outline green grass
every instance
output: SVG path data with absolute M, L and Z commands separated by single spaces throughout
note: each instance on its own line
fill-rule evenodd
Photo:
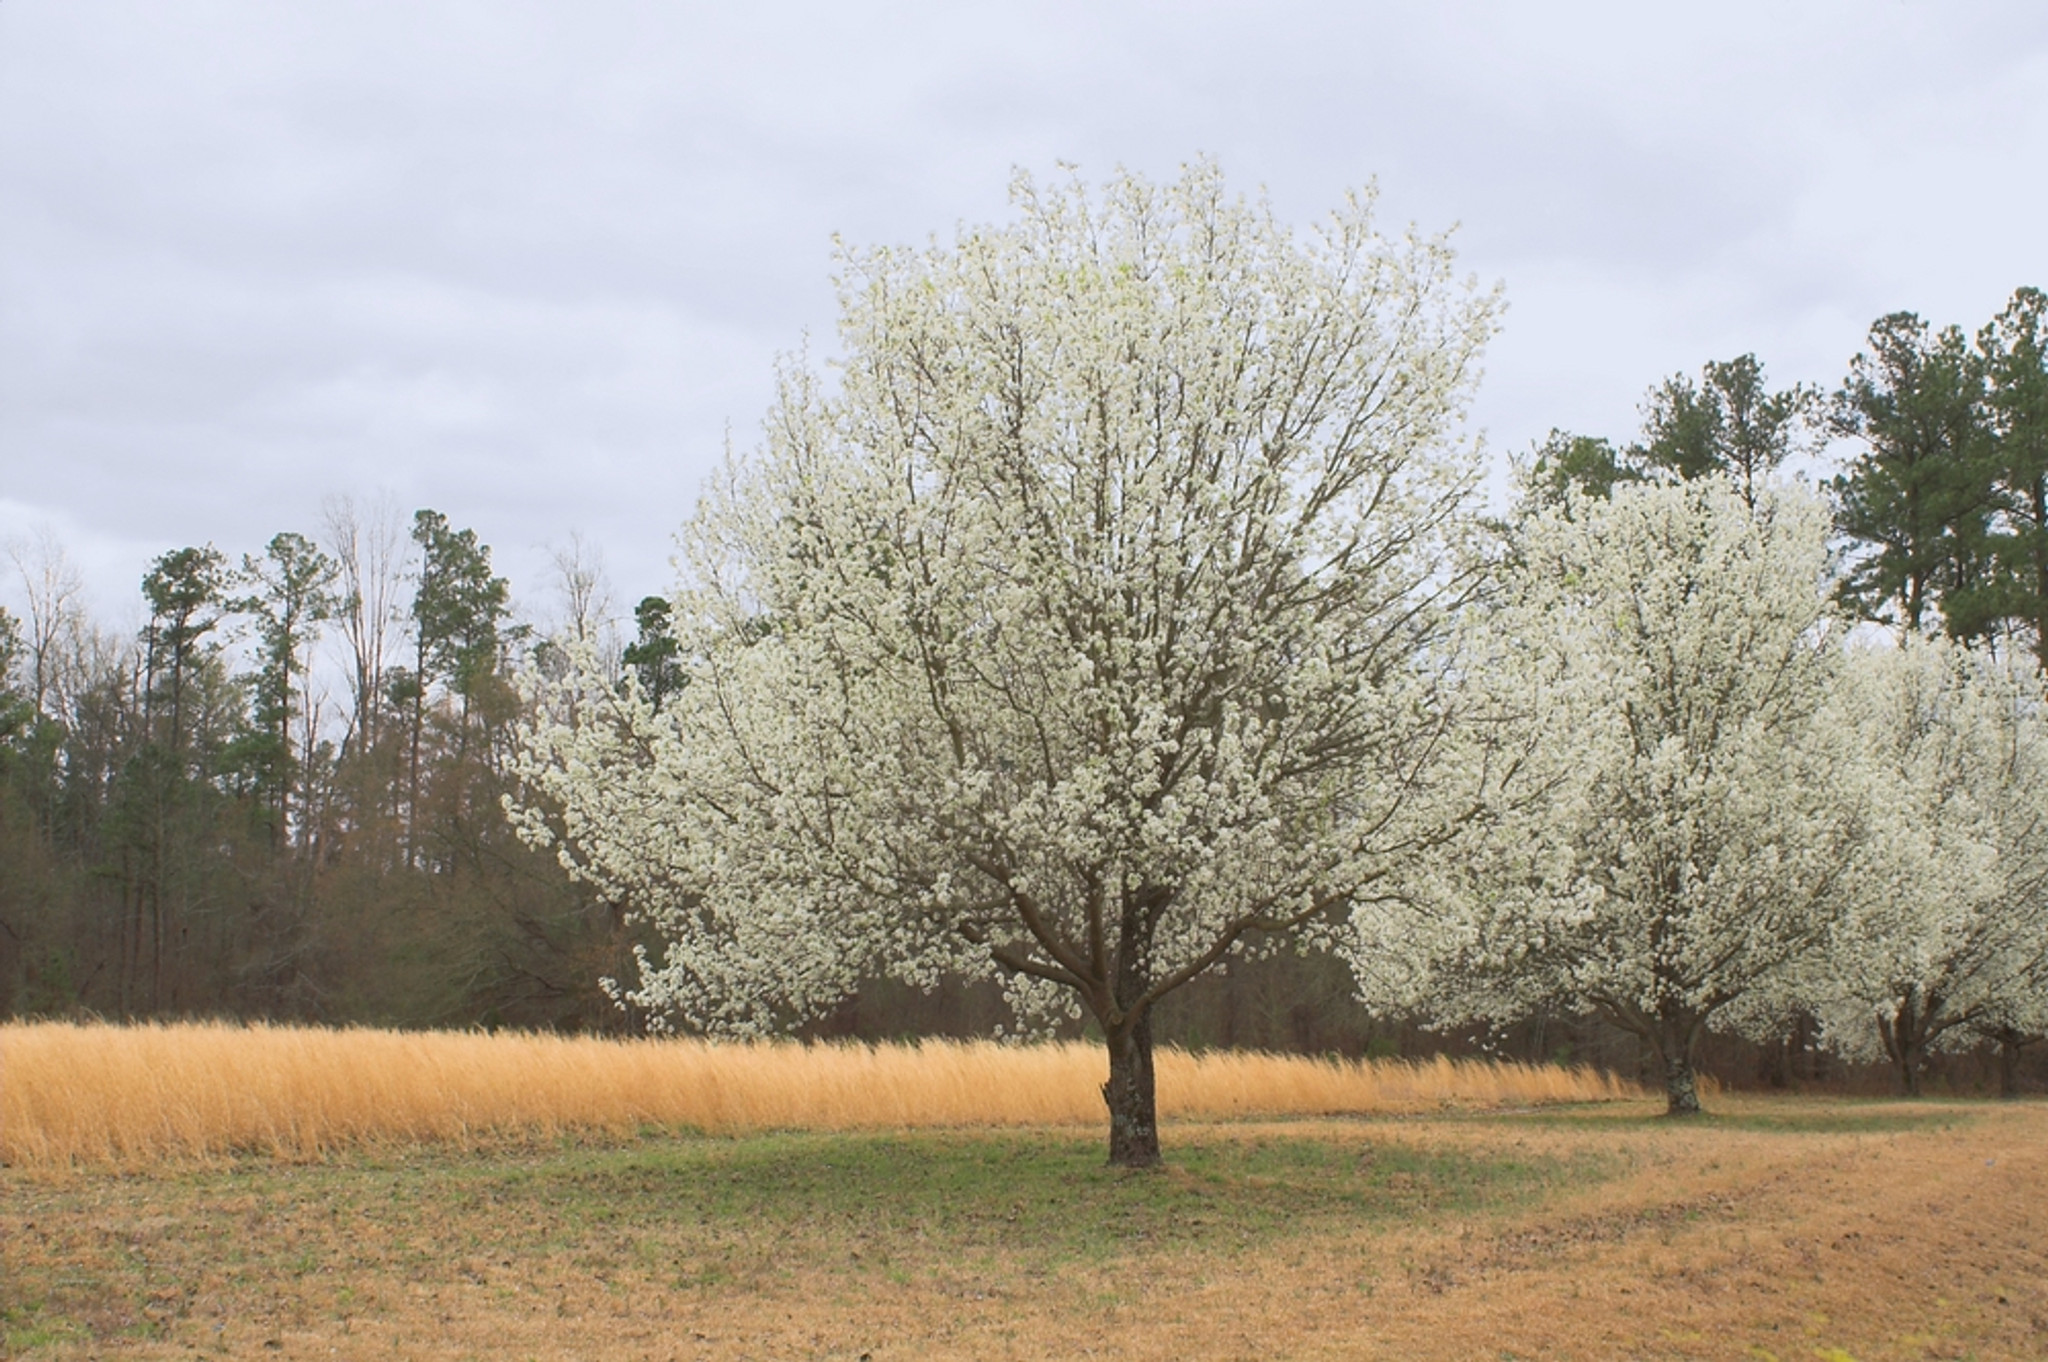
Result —
M 89 1332 L 76 1322 L 60 1314 L 47 1313 L 43 1302 L 38 1301 L 0 1308 L 0 1356 L 14 1356 L 64 1343 L 83 1340 L 89 1337 Z
M 352 1283 L 380 1280 L 516 1282 L 564 1270 L 629 1291 L 763 1286 L 802 1270 L 859 1284 L 964 1273 L 1004 1280 L 1159 1253 L 1190 1251 L 1235 1256 L 1298 1234 L 1515 1208 L 1618 1170 L 1616 1159 L 1478 1155 L 1384 1140 L 1237 1133 L 1176 1139 L 1165 1171 L 1131 1174 L 1104 1167 L 1101 1140 L 1062 1131 L 687 1138 L 468 1154 L 427 1148 L 292 1167 L 257 1159 L 144 1177 L 89 1173 L 47 1184 L 10 1178 L 0 1228 L 0 1310 L 9 1351 L 24 1353 L 64 1338 L 160 1335 L 200 1294 L 248 1299 L 315 1293 L 337 1317 L 357 1308 Z
M 623 1147 L 570 1147 L 543 1154 L 469 1158 L 431 1153 L 402 1161 L 277 1172 L 249 1166 L 224 1178 L 246 1194 L 325 1200 L 350 1217 L 380 1204 L 391 1223 L 426 1231 L 423 1253 L 445 1248 L 424 1211 L 512 1253 L 558 1252 L 609 1234 L 639 1235 L 647 1242 L 743 1242 L 771 1236 L 821 1250 L 867 1246 L 890 1259 L 1001 1251 L 1050 1265 L 1152 1247 L 1245 1246 L 1300 1230 L 1514 1206 L 1606 1171 L 1591 1160 L 1489 1158 L 1387 1142 L 1337 1142 L 1294 1136 L 1206 1140 L 1174 1147 L 1166 1171 L 1135 1174 L 1107 1168 L 1099 1139 L 1029 1133 L 864 1135 L 781 1134 L 735 1139 L 668 1140 Z M 195 1191 L 223 1174 L 185 1175 Z
M 1817 1134 L 1901 1133 L 1945 1129 L 1975 1121 L 1982 1114 L 1983 1103 L 1913 1099 L 1913 1107 L 1901 1109 L 1902 1099 L 1831 1099 L 1798 1106 L 1784 1100 L 1765 1107 L 1745 1102 L 1718 1106 L 1711 1104 L 1698 1116 L 1674 1120 L 1661 1112 L 1594 1106 L 1563 1106 L 1527 1112 L 1448 1115 L 1439 1120 L 1549 1128 L 1650 1131 L 1698 1129 L 1792 1135 Z
M 1166 1172 L 1131 1174 L 1104 1167 L 1099 1140 L 1040 1134 L 883 1136 L 783 1135 L 576 1154 L 477 1179 L 469 1193 L 527 1207 L 551 1206 L 564 1226 L 682 1219 L 708 1227 L 776 1225 L 806 1238 L 935 1241 L 959 1250 L 1029 1251 L 1053 1259 L 1102 1256 L 1137 1245 L 1248 1243 L 1325 1222 L 1378 1220 L 1516 1204 L 1549 1188 L 1590 1176 L 1594 1170 L 1549 1159 L 1494 1159 L 1388 1143 L 1337 1143 L 1298 1137 L 1208 1141 L 1176 1148 Z
M 1867 1107 L 1844 1102 L 1824 1110 L 1760 1110 L 1708 1115 L 1705 1119 L 1717 1128 L 1777 1134 L 1818 1134 L 1899 1133 L 1951 1128 L 1974 1121 L 1978 1114 L 1958 1104 L 1951 1110 L 1898 1110 L 1893 1102 L 1873 1102 Z

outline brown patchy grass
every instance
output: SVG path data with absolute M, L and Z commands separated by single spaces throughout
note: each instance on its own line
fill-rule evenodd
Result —
M 705 1132 L 1100 1125 L 1106 1060 L 1100 1046 L 928 1042 L 877 1046 L 608 1039 L 527 1033 L 413 1032 L 196 1023 L 135 1026 L 14 1023 L 0 1025 L 0 1163 L 37 1169 L 78 1165 L 134 1168 L 250 1151 L 303 1159 L 378 1144 L 438 1141 L 461 1144 L 582 1132 L 629 1135 L 649 1126 Z M 1587 1069 L 1469 1061 L 1343 1062 L 1267 1054 L 1165 1050 L 1157 1057 L 1161 1110 L 1168 1119 L 1373 1113 L 1597 1101 L 1637 1095 L 1634 1086 Z
M 1170 1126 L 1166 1172 L 1125 1177 L 1104 1169 L 1094 1138 L 1072 1130 L 580 1139 L 467 1152 L 445 1147 L 359 1151 L 296 1165 L 258 1157 L 136 1174 L 0 1172 L 0 1303 L 12 1356 L 544 1358 L 1515 1358 L 2040 1359 L 2048 1345 L 2048 1106 L 1723 1097 L 1707 1120 L 1673 1125 L 1645 1102 L 1522 1113 Z

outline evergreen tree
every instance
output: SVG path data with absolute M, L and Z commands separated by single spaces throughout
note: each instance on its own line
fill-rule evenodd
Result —
M 1912 312 L 1881 317 L 1870 329 L 1870 352 L 1856 355 L 1846 382 L 1834 396 L 1829 421 L 1834 433 L 1859 440 L 1865 449 L 1833 484 L 1838 530 L 1865 547 L 1851 559 L 1840 590 L 1843 601 L 1864 618 L 1886 621 L 1916 633 L 1933 625 L 1937 612 L 1951 637 L 1980 638 L 1997 624 L 2003 604 L 1991 554 L 1992 500 L 1989 433 L 1984 420 L 1985 367 L 1958 327 L 1935 332 Z
M 418 674 L 430 683 L 441 682 L 468 707 L 476 700 L 487 678 L 495 676 L 502 658 L 502 629 L 509 615 L 509 584 L 491 572 L 490 551 L 471 529 L 454 530 L 442 513 L 422 509 L 415 517 L 412 534 L 421 554 L 419 584 L 412 611 L 418 646 Z
M 674 693 L 684 682 L 684 673 L 679 661 L 679 644 L 671 629 L 671 602 L 664 596 L 647 596 L 635 608 L 637 639 L 623 650 L 621 660 L 637 678 L 641 692 L 650 705 L 658 709 L 666 697 Z
M 250 679 L 252 695 L 250 740 L 244 745 L 259 804 L 270 814 L 272 842 L 281 846 L 289 836 L 296 786 L 302 764 L 293 738 L 293 721 L 304 713 L 297 697 L 308 669 L 303 656 L 322 622 L 334 616 L 338 603 L 332 589 L 337 573 L 335 562 L 303 535 L 286 531 L 271 538 L 264 557 L 244 556 L 242 581 L 254 590 L 232 601 L 234 609 L 253 618 L 258 642 L 257 670 Z
M 1540 507 L 1564 506 L 1573 491 L 1601 498 L 1610 497 L 1617 486 L 1642 481 L 1647 475 L 1637 462 L 1604 438 L 1579 435 L 1555 428 L 1535 450 L 1526 481 L 1531 500 Z
M 227 565 L 224 556 L 211 546 L 175 550 L 158 557 L 141 586 L 152 613 L 144 635 L 146 651 L 146 692 L 150 707 L 152 741 L 178 760 L 186 750 L 188 697 L 195 665 L 211 652 L 204 642 L 220 623 L 226 608 Z
M 1697 386 L 1687 375 L 1675 375 L 1653 390 L 1646 402 L 1642 443 L 1628 452 L 1639 465 L 1688 481 L 1716 473 L 1727 475 L 1747 504 L 1754 505 L 1762 480 L 1796 450 L 1819 396 L 1803 384 L 1772 393 L 1765 385 L 1762 366 L 1752 353 L 1727 361 L 1708 361 Z
M 2003 613 L 2029 637 L 2043 667 L 2048 669 L 2048 296 L 2036 288 L 2018 289 L 2007 307 L 1979 332 L 1977 347 L 1984 367 L 1986 419 L 1991 439 L 1990 459 L 1998 521 L 1991 546 L 2004 582 Z
M 144 631 L 143 742 L 123 769 L 109 809 L 116 821 L 131 906 L 124 932 L 124 1010 L 173 1011 L 183 1003 L 176 961 L 191 929 L 190 912 L 202 895 L 197 880 L 217 807 L 209 784 L 213 740 L 223 735 L 214 720 L 223 703 L 236 708 L 220 663 L 216 631 L 226 612 L 227 561 L 210 546 L 175 550 L 158 557 L 141 585 L 151 613 Z
M 511 693 L 499 674 L 508 640 L 509 584 L 491 572 L 490 551 L 471 529 L 455 530 L 441 512 L 423 508 L 415 516 L 411 534 L 420 554 L 417 589 L 411 611 L 415 648 L 415 666 L 407 676 L 394 671 L 388 689 L 394 704 L 411 708 L 408 760 L 408 814 L 415 858 L 419 857 L 422 750 L 429 694 L 437 685 L 456 700 L 455 755 L 458 764 L 468 756 L 476 719 L 491 727 Z
M 1707 362 L 1698 382 L 1681 372 L 1650 390 L 1642 404 L 1643 426 L 1637 441 L 1619 449 L 1607 439 L 1554 430 L 1536 449 L 1528 480 L 1534 504 L 1549 507 L 1564 506 L 1571 491 L 1605 499 L 1618 487 L 1641 482 L 1691 481 L 1715 474 L 1726 475 L 1747 504 L 1754 505 L 1766 477 L 1802 446 L 1814 421 L 1820 394 L 1803 384 L 1774 392 L 1765 385 L 1763 367 L 1752 353 L 1731 360 Z

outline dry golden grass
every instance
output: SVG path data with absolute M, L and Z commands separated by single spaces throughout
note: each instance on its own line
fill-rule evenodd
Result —
M 1098 1089 L 1106 1069 L 1101 1047 L 1080 1043 L 1017 1046 L 963 1042 L 881 1046 L 598 1039 L 537 1034 L 421 1033 L 199 1023 L 136 1026 L 12 1023 L 0 1026 L 0 1163 L 23 1168 L 124 1167 L 250 1151 L 304 1159 L 363 1144 L 690 1127 L 713 1133 L 787 1129 L 830 1130 L 1095 1124 L 1104 1118 Z M 1275 1055 L 1166 1051 L 1157 1057 L 1162 1117 L 1185 1119 L 1382 1113 L 1599 1101 L 1635 1095 L 1631 1085 L 1589 1070 L 1466 1061 L 1344 1063 Z

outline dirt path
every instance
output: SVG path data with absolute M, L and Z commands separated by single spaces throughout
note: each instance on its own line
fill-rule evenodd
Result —
M 1985 1112 L 1957 1124 L 1878 1134 L 1779 1134 L 1709 1128 L 1630 1135 L 1637 1173 L 1499 1226 L 1395 1237 L 1401 1262 L 1363 1302 L 1334 1300 L 1327 1268 L 1296 1273 L 1291 1289 L 1311 1306 L 1284 1350 L 1302 1357 L 1792 1358 L 1966 1358 L 2048 1358 L 2048 1108 Z M 1269 1278 L 1267 1305 L 1278 1304 L 1290 1291 Z M 1281 1330 L 1286 1310 L 1264 1312 Z

